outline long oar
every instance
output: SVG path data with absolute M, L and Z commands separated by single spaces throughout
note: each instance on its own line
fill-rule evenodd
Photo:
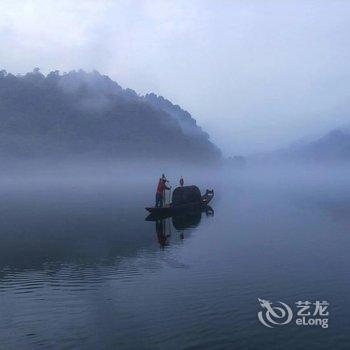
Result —
M 170 205 L 171 197 L 172 185 L 171 187 L 169 180 L 168 183 L 170 188 L 169 191 L 169 195 L 168 202 Z

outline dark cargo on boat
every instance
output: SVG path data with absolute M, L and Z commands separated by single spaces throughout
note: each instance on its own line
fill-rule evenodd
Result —
M 172 195 L 172 202 L 169 204 L 162 207 L 146 207 L 146 210 L 152 214 L 158 216 L 168 216 L 173 214 L 177 212 L 184 211 L 193 210 L 193 209 L 207 206 L 209 202 L 210 202 L 214 195 L 214 190 L 206 190 L 206 192 L 203 196 L 197 186 L 185 186 L 183 187 L 177 187 L 174 191 Z
M 180 205 L 188 203 L 199 202 L 200 202 L 201 198 L 201 194 L 199 188 L 196 186 L 186 186 L 182 187 L 177 187 L 174 191 L 172 195 L 172 204 L 175 205 Z

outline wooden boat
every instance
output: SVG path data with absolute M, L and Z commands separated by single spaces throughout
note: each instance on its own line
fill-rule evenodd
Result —
M 197 206 L 191 210 L 187 210 L 179 211 L 171 213 L 167 213 L 163 215 L 151 213 L 144 219 L 147 221 L 156 221 L 165 219 L 172 218 L 173 222 L 173 226 L 177 229 L 181 230 L 180 226 L 186 226 L 182 223 L 188 224 L 188 227 L 196 227 L 196 220 L 199 223 L 202 213 L 204 213 L 208 216 L 213 216 L 214 212 L 213 208 L 209 205 L 200 205 L 202 206 Z M 193 218 L 198 218 L 196 219 Z
M 173 202 L 169 204 L 162 207 L 146 207 L 147 211 L 156 216 L 164 217 L 174 215 L 172 214 L 178 213 L 184 211 L 188 211 L 196 209 L 207 206 L 214 196 L 214 190 L 206 190 L 206 193 L 198 198 L 198 199 L 187 202 L 181 201 L 174 201 L 174 193 L 173 196 Z M 190 187 L 195 187 L 194 185 Z M 173 192 L 175 193 L 177 189 Z

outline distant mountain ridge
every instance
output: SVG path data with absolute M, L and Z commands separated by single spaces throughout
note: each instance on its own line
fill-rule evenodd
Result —
M 209 139 L 208 134 L 203 131 L 189 113 L 164 98 L 153 93 L 141 96 L 131 89 L 124 89 L 108 77 L 97 72 L 87 73 L 82 70 L 61 74 L 57 70 L 43 76 L 38 69 L 21 76 L 17 76 L 0 70 L 0 157 L 31 157 L 77 155 L 116 158 L 127 158 L 168 159 L 184 160 L 213 161 L 221 158 L 221 152 Z
M 277 151 L 259 155 L 255 155 L 251 160 L 265 163 L 274 162 L 290 162 L 288 161 L 297 162 L 350 162 L 350 128 L 346 127 L 343 127 L 332 130 L 323 136 L 313 141 L 306 142 L 306 141 L 295 143 L 289 147 Z
M 296 156 L 306 160 L 321 161 L 350 161 L 350 128 L 341 128 L 335 129 L 331 131 L 322 137 L 315 141 L 311 142 L 296 149 L 295 154 Z

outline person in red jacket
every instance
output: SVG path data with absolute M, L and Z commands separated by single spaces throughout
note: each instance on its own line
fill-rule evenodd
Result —
M 166 185 L 166 181 L 164 178 L 160 178 L 158 184 L 156 194 L 156 207 L 163 207 L 164 194 L 165 190 L 169 190 L 172 188 L 167 186 Z

